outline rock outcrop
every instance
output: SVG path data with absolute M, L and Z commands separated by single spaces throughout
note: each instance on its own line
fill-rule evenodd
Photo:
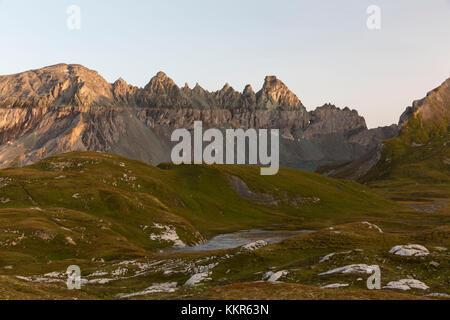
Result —
M 296 95 L 291 92 L 285 84 L 274 76 L 266 77 L 263 88 L 255 93 L 251 86 L 247 85 L 241 94 L 226 83 L 220 91 L 209 92 L 198 84 L 192 89 L 187 85 L 181 88 L 162 71 L 155 75 L 143 89 L 130 85 L 121 78 L 110 84 L 96 72 L 79 65 L 60 64 L 9 76 L 0 76 L 0 167 L 30 164 L 50 155 L 77 150 L 91 150 L 115 153 L 156 165 L 170 160 L 171 143 L 170 136 L 175 128 L 193 128 L 194 121 L 203 121 L 204 128 L 280 129 L 281 138 L 280 143 L 281 165 L 314 171 L 320 166 L 332 163 L 347 163 L 361 158 L 376 149 L 384 139 L 392 137 L 397 131 L 388 129 L 368 130 L 364 119 L 354 110 L 337 108 L 328 104 L 309 113 Z
M 423 125 L 431 125 L 443 122 L 450 119 L 450 79 L 447 79 L 442 85 L 427 94 L 425 98 L 413 102 L 412 106 L 408 107 L 401 117 L 399 122 L 400 126 L 404 125 L 414 116 L 420 116 Z

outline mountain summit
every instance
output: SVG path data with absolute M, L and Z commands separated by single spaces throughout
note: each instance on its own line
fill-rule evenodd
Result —
M 8 76 L 0 76 L 0 106 L 5 107 L 30 107 L 59 106 L 63 105 L 82 106 L 92 105 L 98 103 L 104 104 L 113 101 L 112 86 L 108 82 L 95 71 L 91 70 L 80 65 L 76 65 L 58 64 L 56 65 Z
M 266 76 L 264 84 L 262 90 L 257 93 L 257 105 L 263 108 L 267 107 L 270 109 L 275 109 L 281 106 L 288 106 L 294 108 L 304 107 L 296 95 L 292 93 L 284 83 L 276 78 L 276 76 Z

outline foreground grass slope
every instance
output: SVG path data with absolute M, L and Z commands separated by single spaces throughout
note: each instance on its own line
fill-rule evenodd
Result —
M 49 265 L 36 265 L 29 269 L 27 278 L 16 278 L 17 273 L 27 275 L 26 271 L 17 269 L 5 270 L 0 279 L 0 297 L 5 298 L 38 299 L 42 298 L 65 299 L 114 299 L 121 298 L 146 299 L 349 299 L 429 299 L 431 293 L 450 294 L 448 283 L 450 268 L 448 252 L 444 249 L 450 246 L 448 228 L 436 228 L 425 231 L 395 233 L 381 232 L 363 223 L 352 223 L 319 230 L 314 233 L 300 235 L 255 251 L 243 252 L 240 248 L 210 252 L 175 254 L 156 254 L 130 260 L 98 261 L 73 260 L 67 261 L 55 261 Z M 320 275 L 330 270 L 352 264 L 378 265 L 382 273 L 382 285 L 402 279 L 417 279 L 429 286 L 428 290 L 411 290 L 407 292 L 386 289 L 373 291 L 366 290 L 366 274 L 346 274 Z M 69 263 L 78 263 L 83 271 L 83 278 L 88 281 L 80 291 L 68 291 L 65 287 L 66 278 L 62 273 Z M 430 255 L 426 257 L 399 257 L 389 253 L 390 247 L 404 243 L 420 243 L 429 247 Z M 194 273 L 211 268 L 208 278 L 194 286 L 183 285 Z M 157 284 L 176 283 L 176 288 L 169 292 L 149 291 Z M 268 273 L 284 272 L 277 285 L 263 280 Z M 335 283 L 346 284 L 345 289 L 323 289 L 321 287 Z M 323 259 L 331 253 L 336 253 L 330 259 Z
M 1 170 L 0 175 L 0 226 L 3 230 L 0 240 L 8 254 L 1 255 L 4 264 L 39 259 L 51 260 L 72 257 L 91 257 L 112 258 L 123 253 L 139 255 L 174 245 L 169 241 L 150 241 L 149 233 L 159 233 L 154 224 L 171 226 L 184 244 L 194 244 L 219 233 L 230 232 L 252 228 L 269 228 L 282 224 L 292 228 L 312 228 L 385 215 L 387 208 L 395 208 L 395 204 L 379 197 L 366 188 L 352 182 L 343 182 L 292 169 L 282 169 L 279 175 L 272 177 L 260 177 L 258 168 L 244 167 L 170 166 L 152 167 L 139 162 L 111 155 L 96 153 L 71 153 L 50 158 L 30 167 Z
M 347 295 L 334 291 L 321 295 L 320 286 L 345 280 L 349 298 L 395 298 L 400 296 L 391 291 L 376 293 L 365 291 L 364 281 L 358 281 L 356 277 L 323 277 L 318 275 L 332 268 L 354 263 L 379 264 L 388 281 L 414 276 L 426 281 L 431 291 L 448 292 L 448 254 L 433 247 L 448 248 L 449 230 L 443 226 L 448 225 L 449 213 L 425 213 L 384 198 L 382 194 L 355 182 L 337 180 L 293 169 L 281 169 L 277 176 L 262 177 L 258 167 L 242 166 L 175 166 L 167 164 L 155 167 L 114 155 L 92 152 L 78 152 L 52 157 L 28 167 L 0 170 L 0 298 L 53 298 L 60 299 L 83 298 L 116 299 L 131 294 L 133 298 L 200 298 L 211 292 L 212 297 L 245 298 L 268 271 L 288 271 L 283 281 L 301 286 L 292 291 L 291 298 L 327 298 L 335 293 L 338 299 Z M 160 251 L 179 245 L 196 245 L 216 235 L 255 228 L 279 230 L 317 230 L 313 233 L 298 236 L 253 252 L 243 252 L 240 248 L 213 252 L 181 253 L 164 254 Z M 388 253 L 391 246 L 417 242 L 429 247 L 431 254 L 428 258 L 397 259 Z M 81 266 L 85 282 L 82 291 L 71 292 L 65 289 L 65 269 L 72 264 Z M 195 286 L 182 286 L 190 277 L 206 270 L 208 274 L 205 281 Z M 155 284 L 176 284 L 176 288 L 144 290 Z M 324 255 L 337 253 L 333 260 L 319 264 Z M 383 229 L 383 234 L 370 227 L 365 221 L 375 223 Z M 234 293 L 243 287 L 242 295 L 226 296 L 227 289 Z M 423 297 L 423 292 L 412 292 L 413 296 L 401 296 L 406 298 Z M 288 296 L 290 287 L 286 286 L 280 297 Z

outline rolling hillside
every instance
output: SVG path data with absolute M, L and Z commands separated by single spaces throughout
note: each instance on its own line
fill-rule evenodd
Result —
M 142 229 L 156 224 L 171 225 L 184 243 L 193 244 L 217 234 L 252 228 L 265 228 L 282 224 L 292 227 L 315 228 L 383 214 L 387 208 L 394 208 L 395 204 L 372 194 L 370 190 L 352 182 L 344 182 L 293 169 L 283 169 L 276 177 L 261 177 L 257 167 L 224 166 L 220 167 L 163 165 L 155 167 L 117 156 L 93 152 L 58 155 L 28 167 L 0 170 L 0 183 L 1 197 L 0 210 L 2 218 L 0 228 L 15 230 L 17 235 L 25 234 L 25 238 L 15 247 L 26 262 L 29 251 L 29 259 L 65 257 L 71 255 L 83 256 L 113 254 L 113 252 L 142 253 L 170 246 L 171 242 L 148 241 L 148 232 Z M 13 241 L 14 234 L 3 233 L 4 242 Z M 69 236 L 78 246 L 66 246 Z M 62 250 L 55 250 L 54 245 L 60 245 Z M 42 246 L 50 241 L 53 246 Z
M 184 166 L 162 165 L 155 167 L 114 155 L 94 152 L 76 152 L 52 157 L 27 167 L 0 170 L 0 266 L 1 298 L 43 298 L 68 299 L 75 298 L 178 298 L 201 297 L 212 289 L 211 296 L 225 297 L 227 291 L 236 292 L 237 288 L 255 290 L 253 283 L 270 271 L 288 272 L 285 295 L 292 291 L 290 298 L 343 298 L 340 292 L 327 291 L 322 294 L 319 287 L 340 280 L 337 276 L 323 278 L 317 274 L 340 264 L 362 263 L 380 264 L 390 280 L 416 273 L 438 292 L 445 292 L 442 281 L 435 279 L 436 272 L 447 278 L 445 253 L 434 251 L 426 261 L 433 259 L 440 261 L 439 271 L 421 268 L 423 259 L 408 259 L 398 276 L 395 266 L 403 263 L 387 253 L 392 246 L 411 242 L 440 247 L 448 246 L 448 228 L 440 227 L 448 215 L 429 214 L 425 221 L 422 213 L 385 199 L 376 192 L 355 182 L 337 180 L 293 169 L 282 169 L 276 177 L 259 176 L 259 168 L 247 166 Z M 239 248 L 208 252 L 165 253 L 161 250 L 200 244 L 217 235 L 250 229 L 259 229 L 285 231 L 313 230 L 317 232 L 299 235 L 255 251 L 246 252 Z M 350 282 L 348 296 L 356 298 L 415 298 L 415 294 L 399 296 L 390 290 L 377 293 L 364 291 L 364 283 L 346 278 Z M 65 290 L 65 269 L 72 264 L 81 265 L 84 282 L 82 290 L 74 292 Z M 326 254 L 339 251 L 348 252 L 327 263 L 318 263 Z M 182 284 L 203 273 L 202 283 L 192 286 Z M 304 285 L 294 290 L 289 287 L 297 283 Z

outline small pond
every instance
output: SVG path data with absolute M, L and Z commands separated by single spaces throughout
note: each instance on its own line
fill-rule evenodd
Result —
M 257 230 L 251 230 L 249 231 L 245 231 L 234 233 L 220 235 L 213 238 L 202 245 L 194 247 L 179 248 L 166 251 L 164 253 L 196 252 L 209 251 L 227 249 L 231 249 L 239 247 L 259 240 L 263 240 L 270 244 L 278 243 L 290 237 L 304 233 L 309 233 L 314 232 L 309 230 L 293 231 L 279 231 Z

